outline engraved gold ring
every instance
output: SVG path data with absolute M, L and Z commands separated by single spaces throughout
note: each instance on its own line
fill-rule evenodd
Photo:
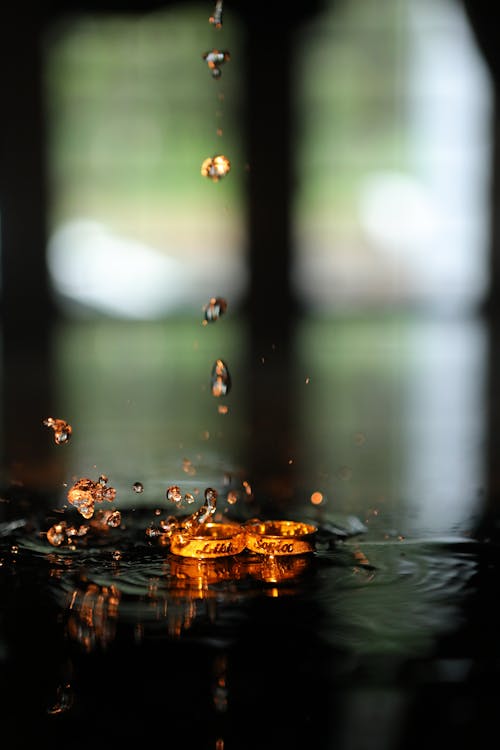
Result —
M 245 532 L 241 524 L 233 523 L 206 522 L 197 526 L 195 532 L 188 532 L 181 529 L 172 533 L 170 541 L 170 552 L 179 556 L 202 559 L 224 557 L 238 554 L 245 548 L 246 538 Z
M 295 555 L 313 552 L 315 548 L 314 543 L 314 538 L 317 528 L 311 524 L 286 520 L 273 520 L 263 521 L 253 520 L 245 523 L 246 541 L 246 547 L 253 552 L 266 555 Z

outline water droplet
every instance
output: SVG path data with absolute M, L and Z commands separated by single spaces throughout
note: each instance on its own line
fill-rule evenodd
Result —
M 178 485 L 173 485 L 167 488 L 166 495 L 166 499 L 171 502 L 178 504 L 182 502 L 182 494 L 180 489 Z
M 205 500 L 206 504 L 215 510 L 216 502 L 218 495 L 217 491 L 211 487 L 205 489 L 205 494 L 204 492 Z
M 120 526 L 121 522 L 121 515 L 120 511 L 116 510 L 112 511 L 111 511 L 106 520 L 107 525 L 114 528 Z
M 228 492 L 227 496 L 227 500 L 228 504 L 233 505 L 237 503 L 238 499 L 238 494 L 236 491 L 232 490 Z
M 221 359 L 217 359 L 212 367 L 211 378 L 211 387 L 212 395 L 216 397 L 224 396 L 228 395 L 231 389 L 231 378 L 226 363 Z
M 228 414 L 229 410 L 229 407 L 226 405 L 219 405 L 218 408 L 218 413 L 224 415 Z
M 170 534 L 179 527 L 179 521 L 173 516 L 169 516 L 165 519 L 160 519 L 160 525 L 161 531 L 167 534 Z
M 143 492 L 144 488 L 143 484 L 139 481 L 136 481 L 132 486 L 135 493 L 139 494 Z
M 196 526 L 204 523 L 215 514 L 218 494 L 216 490 L 209 487 L 205 489 L 205 504 L 183 522 L 183 529 L 190 531 Z
M 184 494 L 184 499 L 187 504 L 192 504 L 195 500 L 195 499 L 194 495 L 188 492 Z
M 61 522 L 50 527 L 47 532 L 47 539 L 51 545 L 56 546 L 60 546 L 66 539 L 66 522 Z
M 99 503 L 104 501 L 113 502 L 116 496 L 116 490 L 112 487 L 106 487 L 107 477 L 101 474 L 97 483 L 88 478 L 82 478 L 76 481 L 72 487 L 68 490 L 67 497 L 68 501 L 73 505 L 84 518 L 89 519 L 94 515 L 94 509 L 95 503 Z
M 210 178 L 215 182 L 227 175 L 229 173 L 231 166 L 230 161 L 224 155 L 221 154 L 209 157 L 204 160 L 201 167 L 201 175 Z
M 311 494 L 310 500 L 313 505 L 320 505 L 323 501 L 323 495 L 320 491 L 316 491 Z
M 230 53 L 226 50 L 213 49 L 203 54 L 202 58 L 206 61 L 209 69 L 213 78 L 220 78 L 222 72 L 220 68 L 221 65 L 230 60 Z
M 204 317 L 204 324 L 205 324 L 217 321 L 227 310 L 227 302 L 224 298 L 218 297 L 211 297 L 208 303 L 203 307 Z
M 221 28 L 223 24 L 223 0 L 216 0 L 216 2 L 213 13 L 209 18 L 209 23 L 213 25 L 217 29 Z
M 119 550 L 114 550 L 112 554 L 113 559 L 117 561 L 121 560 L 122 558 L 122 552 Z
M 44 425 L 53 429 L 54 442 L 59 445 L 66 444 L 69 442 L 72 434 L 72 426 L 64 420 L 50 417 L 43 420 Z
M 94 513 L 94 507 L 95 501 L 94 492 L 95 484 L 91 479 L 82 478 L 75 483 L 68 491 L 67 496 L 68 501 L 73 505 L 84 518 L 88 519 L 92 517 Z

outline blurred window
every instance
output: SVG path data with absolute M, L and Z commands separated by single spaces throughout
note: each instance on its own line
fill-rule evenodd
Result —
M 294 210 L 295 261 L 292 282 L 304 305 L 323 311 L 403 305 L 436 311 L 464 311 L 475 307 L 486 291 L 487 271 L 490 138 L 491 83 L 460 3 L 449 0 L 340 0 L 327 4 L 324 13 L 299 33 L 295 107 L 298 188 Z
M 191 310 L 199 311 L 209 295 L 227 296 L 235 306 L 246 286 L 246 267 L 243 255 L 242 201 L 241 194 L 243 169 L 239 140 L 238 113 L 239 27 L 229 12 L 225 14 L 223 30 L 215 30 L 208 20 L 210 14 L 205 5 L 177 5 L 165 11 L 135 15 L 73 15 L 58 20 L 46 36 L 46 89 L 48 106 L 50 195 L 48 263 L 55 294 L 64 310 L 77 314 L 99 313 L 121 318 L 152 319 Z M 216 183 L 201 176 L 201 162 L 218 153 L 225 153 L 231 161 L 231 175 Z M 221 67 L 222 75 L 216 80 L 202 56 L 218 44 L 229 50 L 232 58 Z

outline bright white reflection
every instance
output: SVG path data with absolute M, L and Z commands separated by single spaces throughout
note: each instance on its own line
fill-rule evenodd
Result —
M 443 534 L 470 531 L 477 516 L 481 492 L 485 479 L 482 449 L 485 440 L 484 427 L 484 396 L 486 349 L 485 333 L 479 321 L 465 320 L 452 322 L 430 321 L 415 324 L 409 331 L 409 340 L 412 357 L 408 372 L 407 397 L 403 416 L 405 451 L 403 496 L 407 497 L 413 532 Z
M 179 261 L 168 257 L 141 243 L 116 234 L 100 223 L 88 220 L 75 220 L 64 225 L 53 234 L 48 247 L 48 264 L 53 283 L 60 293 L 77 303 L 108 315 L 134 319 L 150 319 L 179 309 L 185 302 L 189 276 Z
M 374 16 L 374 4 L 353 0 L 348 4 L 329 3 L 320 23 L 312 24 L 301 48 L 297 116 L 302 136 L 298 144 L 300 167 L 295 216 L 295 262 L 292 279 L 299 296 L 310 306 L 324 311 L 401 303 L 440 312 L 459 313 L 475 308 L 486 292 L 486 263 L 491 142 L 489 132 L 492 99 L 491 82 L 462 6 L 449 0 L 388 0 Z M 330 79 L 316 82 L 326 68 Z
M 203 64 L 202 53 L 211 35 L 205 8 L 196 4 L 173 3 L 171 7 L 143 13 L 77 13 L 65 19 L 58 16 L 47 26 L 44 42 L 44 75 L 47 116 L 47 162 L 50 197 L 47 225 L 51 237 L 48 255 L 55 303 L 75 317 L 99 315 L 132 319 L 157 319 L 176 314 L 198 314 L 210 295 L 229 298 L 233 312 L 247 289 L 247 261 L 243 254 L 244 226 L 242 208 L 241 130 L 238 126 L 241 64 L 235 54 L 220 83 L 212 81 Z M 232 164 L 231 177 L 216 185 L 200 176 L 201 161 L 214 153 L 226 153 Z M 229 10 L 225 16 L 224 43 L 231 49 L 240 49 L 240 22 Z

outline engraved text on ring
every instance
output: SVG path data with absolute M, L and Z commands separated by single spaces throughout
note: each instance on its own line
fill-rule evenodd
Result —
M 275 542 L 271 541 L 257 540 L 256 543 L 258 548 L 269 554 L 278 553 L 285 554 L 293 552 L 294 547 L 294 543 Z
M 196 554 L 232 554 L 236 553 L 236 549 L 231 542 L 218 542 L 214 544 L 206 542 L 201 548 L 196 550 Z

